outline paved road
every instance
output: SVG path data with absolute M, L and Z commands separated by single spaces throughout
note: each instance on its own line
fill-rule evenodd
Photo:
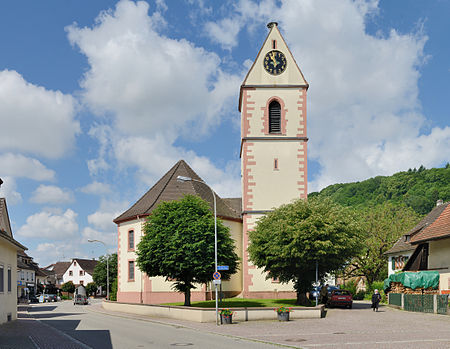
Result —
M 357 301 L 352 309 L 329 309 L 325 319 L 309 319 L 286 322 L 268 321 L 241 322 L 231 325 L 220 326 L 182 321 L 149 318 L 144 316 L 134 316 L 122 313 L 112 313 L 104 311 L 99 303 L 86 306 L 74 306 L 69 302 L 35 305 L 28 312 L 34 319 L 21 319 L 22 323 L 16 322 L 0 326 L 0 349 L 8 348 L 49 348 L 170 348 L 179 347 L 202 348 L 280 348 L 267 342 L 293 348 L 401 348 L 450 348 L 450 316 L 418 313 L 413 313 L 382 307 L 378 313 L 372 312 L 367 303 Z M 21 332 L 31 333 L 21 344 L 7 343 L 2 347 L 6 337 L 1 335 L 17 326 L 16 324 L 29 326 L 21 328 Z
M 31 318 L 21 319 L 19 323 L 13 323 L 0 326 L 0 348 L 18 348 L 22 349 L 35 348 L 72 348 L 95 349 L 122 348 L 173 348 L 178 347 L 227 349 L 234 348 L 257 349 L 257 348 L 268 349 L 280 348 L 278 346 L 230 336 L 224 336 L 174 324 L 144 321 L 137 318 L 127 318 L 110 315 L 94 311 L 95 305 L 84 306 L 80 305 L 75 306 L 69 301 L 54 303 L 50 303 L 34 305 L 27 310 Z M 19 327 L 13 339 L 9 341 L 2 333 L 12 331 L 14 327 Z M 19 341 L 18 335 L 22 332 L 28 333 Z M 19 331 L 24 324 L 27 331 Z M 2 331 L 5 327 L 7 331 Z

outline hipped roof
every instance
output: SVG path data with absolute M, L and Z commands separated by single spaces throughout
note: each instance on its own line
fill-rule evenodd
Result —
M 184 160 L 180 160 L 148 191 L 132 206 L 113 221 L 117 224 L 126 221 L 135 219 L 143 216 L 147 216 L 162 202 L 177 200 L 181 199 L 185 195 L 189 194 L 198 196 L 210 204 L 211 210 L 213 209 L 213 196 L 211 190 L 207 185 L 193 181 L 180 182 L 176 180 L 178 176 L 188 177 L 203 182 L 203 181 L 191 168 Z M 225 200 L 221 198 L 214 192 L 216 198 L 217 216 L 228 219 L 235 220 L 241 220 L 241 212 L 236 210 L 229 206 Z M 234 200 L 233 207 L 237 203 Z

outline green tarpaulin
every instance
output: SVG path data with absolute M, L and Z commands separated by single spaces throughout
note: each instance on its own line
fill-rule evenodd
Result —
M 390 287 L 390 282 L 400 282 L 404 286 L 412 289 L 421 288 L 427 288 L 431 287 L 436 290 L 439 286 L 439 272 L 435 271 L 420 271 L 418 272 L 404 272 L 390 275 L 389 278 L 384 280 L 384 288 L 385 290 Z

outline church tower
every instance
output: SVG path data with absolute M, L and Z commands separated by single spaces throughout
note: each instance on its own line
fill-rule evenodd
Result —
M 249 262 L 246 250 L 248 245 L 248 231 L 253 230 L 257 220 L 266 213 L 283 204 L 289 203 L 295 199 L 307 197 L 307 152 L 306 101 L 308 85 L 292 54 L 286 44 L 275 22 L 268 23 L 269 33 L 240 89 L 239 108 L 241 115 L 241 154 L 243 237 L 244 252 L 242 269 L 243 275 L 243 297 L 274 297 L 293 296 L 293 285 L 280 284 L 275 280 L 266 280 L 264 273 Z

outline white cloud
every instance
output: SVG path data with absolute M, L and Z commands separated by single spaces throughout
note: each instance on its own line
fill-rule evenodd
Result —
M 82 234 L 82 241 L 87 243 L 89 239 L 102 241 L 108 246 L 112 246 L 116 247 L 117 245 L 117 232 L 105 232 L 96 230 L 90 227 L 87 227 L 83 229 Z
M 226 18 L 218 22 L 207 22 L 205 25 L 205 31 L 210 38 L 213 42 L 218 43 L 225 49 L 230 49 L 237 46 L 238 42 L 237 37 L 241 28 L 241 23 L 240 19 L 236 18 Z
M 70 191 L 66 189 L 62 189 L 59 187 L 51 185 L 40 185 L 33 193 L 30 199 L 31 202 L 42 204 L 44 203 L 57 204 L 68 203 L 74 201 L 73 195 Z
M 92 258 L 94 255 L 84 252 L 79 240 L 81 239 L 74 239 L 70 244 L 63 242 L 46 242 L 40 243 L 35 247 L 29 249 L 28 254 L 33 257 L 34 261 L 38 263 L 40 267 L 45 267 L 56 262 L 61 261 L 69 261 L 73 258 Z
M 90 67 L 81 82 L 85 102 L 100 115 L 105 113 L 114 117 L 116 129 L 123 133 L 133 135 L 145 135 L 149 137 L 159 134 L 173 140 L 181 130 L 189 129 L 184 133 L 189 136 L 193 131 L 197 134 L 220 120 L 224 106 L 231 97 L 235 97 L 239 87 L 240 80 L 221 71 L 219 56 L 193 44 L 184 39 L 178 40 L 165 37 L 154 31 L 155 19 L 148 15 L 148 4 L 144 2 L 134 2 L 123 0 L 118 3 L 114 12 L 103 12 L 98 18 L 97 25 L 92 28 L 79 28 L 73 25 L 67 28 L 69 40 L 80 48 L 81 52 L 87 56 Z M 230 80 L 234 86 L 229 88 Z
M 232 179 L 225 173 L 219 170 L 207 159 L 180 148 L 173 147 L 178 138 L 195 139 L 200 135 L 205 135 L 212 126 L 217 126 L 223 117 L 230 114 L 230 105 L 235 105 L 236 98 L 243 75 L 230 75 L 221 70 L 221 61 L 217 55 L 193 44 L 185 39 L 177 40 L 166 37 L 155 31 L 157 21 L 161 20 L 160 13 L 156 12 L 149 16 L 147 2 L 119 1 L 114 11 L 102 12 L 93 28 L 78 28 L 75 24 L 67 28 L 69 40 L 87 56 L 90 67 L 81 81 L 83 101 L 100 116 L 105 115 L 105 123 L 94 125 L 89 132 L 90 136 L 98 140 L 100 145 L 98 157 L 88 161 L 88 169 L 93 176 L 112 167 L 122 170 L 137 166 L 137 177 L 150 185 L 181 158 L 201 163 L 213 172 L 222 174 L 215 178 L 222 188 L 233 185 L 232 192 L 240 191 L 239 171 L 233 173 Z
M 64 212 L 51 212 L 47 210 L 35 214 L 28 217 L 25 224 L 17 231 L 17 236 L 42 239 L 49 238 L 59 240 L 64 240 L 75 236 L 78 231 L 78 225 L 76 221 L 77 215 L 73 210 L 68 209 Z
M 58 91 L 53 91 L 26 82 L 20 74 L 15 71 L 3 70 L 0 74 L 0 148 L 4 151 L 17 151 L 26 152 L 51 158 L 56 158 L 60 157 L 73 147 L 76 135 L 80 130 L 78 121 L 74 120 L 75 108 L 75 101 L 70 95 L 66 95 Z
M 111 193 L 111 186 L 105 183 L 102 183 L 95 181 L 85 186 L 80 189 L 83 193 L 97 195 L 102 195 Z
M 46 181 L 53 180 L 55 176 L 55 172 L 47 168 L 39 161 L 35 159 L 24 156 L 19 154 L 5 153 L 6 154 L 0 154 L 0 159 L 2 175 L 15 177 L 18 178 L 27 178 L 38 181 Z
M 22 202 L 22 195 L 18 192 L 16 191 L 17 187 L 16 181 L 13 177 L 3 176 L 2 177 L 3 183 L 0 188 L 0 197 L 6 198 L 7 202 L 7 205 L 14 205 L 18 204 Z
M 98 228 L 105 230 L 114 230 L 115 226 L 112 220 L 122 213 L 120 211 L 112 212 L 106 212 L 98 211 L 88 216 L 88 222 Z

